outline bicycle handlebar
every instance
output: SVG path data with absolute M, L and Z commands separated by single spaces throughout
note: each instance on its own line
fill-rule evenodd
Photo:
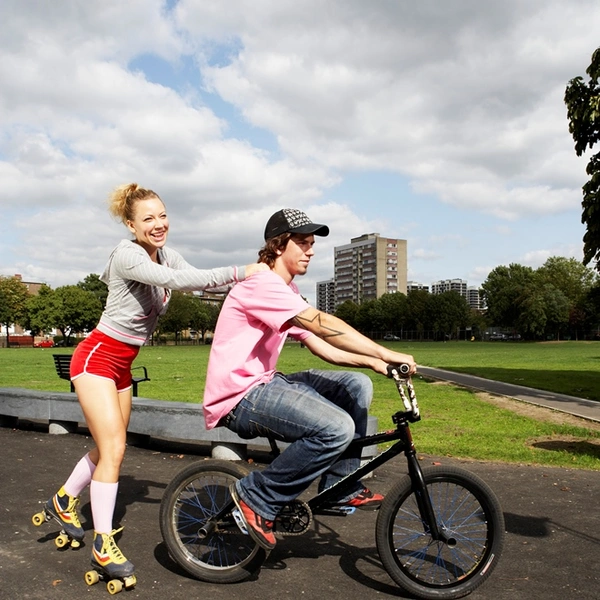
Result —
M 404 362 L 399 364 L 388 364 L 387 371 L 388 377 L 393 378 L 395 374 L 405 376 L 410 372 L 410 366 Z
M 412 413 L 411 421 L 415 421 L 420 419 L 420 412 L 416 396 L 412 382 L 409 376 L 410 370 L 410 366 L 404 362 L 399 364 L 388 364 L 387 369 L 388 377 L 393 378 L 396 384 L 396 386 L 407 413 Z

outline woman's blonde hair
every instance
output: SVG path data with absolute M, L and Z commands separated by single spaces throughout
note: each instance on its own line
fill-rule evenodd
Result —
M 154 197 L 162 201 L 158 195 L 154 191 L 139 187 L 137 183 L 132 183 L 119 186 L 113 190 L 109 196 L 109 210 L 112 215 L 120 220 L 125 224 L 129 221 L 133 221 L 135 210 L 135 204 L 139 201 Z
M 287 232 L 268 239 L 265 244 L 258 253 L 258 262 L 267 264 L 271 269 L 274 267 L 275 261 L 279 254 L 284 251 L 293 234 L 289 232 Z

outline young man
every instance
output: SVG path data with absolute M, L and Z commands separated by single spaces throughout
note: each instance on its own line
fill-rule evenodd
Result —
M 330 363 L 342 366 L 369 368 L 386 376 L 387 364 L 408 363 L 412 373 L 417 369 L 412 356 L 392 351 L 371 341 L 340 319 L 311 307 L 301 296 L 293 281 L 296 276 L 305 274 L 314 252 L 315 235 L 326 236 L 330 233 L 326 225 L 313 223 L 302 211 L 284 208 L 270 217 L 265 230 L 265 244 L 259 253 L 259 261 L 267 264 L 271 269 L 236 285 L 224 302 L 212 343 L 203 404 L 207 429 L 224 425 L 245 439 L 268 435 L 291 444 L 262 471 L 255 471 L 232 486 L 232 495 L 248 526 L 248 532 L 267 551 L 276 545 L 272 522 L 283 506 L 301 494 L 320 475 L 319 489 L 324 490 L 359 466 L 360 452 L 340 458 L 354 437 L 366 435 L 368 413 L 373 391 L 370 378 L 359 372 L 345 371 L 311 370 L 285 375 L 276 371 L 277 360 L 288 335 L 302 342 L 313 354 Z M 377 508 L 384 498 L 358 483 L 356 489 L 336 503 L 361 508 Z

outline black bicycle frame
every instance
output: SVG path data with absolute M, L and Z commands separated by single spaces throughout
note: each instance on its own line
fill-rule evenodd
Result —
M 416 421 L 410 411 L 393 414 L 393 420 L 396 424 L 396 429 L 369 435 L 353 440 L 347 451 L 393 441 L 398 440 L 397 442 L 365 463 L 352 473 L 343 478 L 308 501 L 311 511 L 316 512 L 331 505 L 332 500 L 344 495 L 345 491 L 367 474 L 372 472 L 385 463 L 404 452 L 408 465 L 408 471 L 425 531 L 435 540 L 450 541 L 439 528 L 435 516 L 430 497 L 425 484 L 422 471 L 417 458 L 410 429 L 409 420 Z

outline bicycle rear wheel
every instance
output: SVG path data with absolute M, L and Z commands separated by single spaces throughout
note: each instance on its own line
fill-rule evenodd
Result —
M 437 524 L 450 541 L 434 541 L 422 521 L 409 475 L 403 477 L 386 496 L 379 513 L 376 526 L 376 541 L 379 554 L 386 570 L 398 585 L 419 598 L 449 600 L 466 596 L 482 584 L 489 576 L 498 562 L 504 543 L 504 520 L 500 504 L 491 489 L 477 476 L 463 469 L 451 467 L 431 467 L 423 469 L 424 480 L 430 496 Z
M 229 504 L 233 505 L 229 489 L 230 485 L 248 473 L 245 469 L 227 461 L 207 460 L 195 463 L 182 470 L 168 485 L 163 496 L 160 511 L 160 527 L 163 538 L 173 559 L 192 576 L 203 581 L 214 583 L 232 583 L 244 580 L 259 570 L 267 555 L 264 549 L 257 545 L 251 537 L 242 533 L 229 510 L 205 536 L 200 530 L 210 524 L 210 520 Z

